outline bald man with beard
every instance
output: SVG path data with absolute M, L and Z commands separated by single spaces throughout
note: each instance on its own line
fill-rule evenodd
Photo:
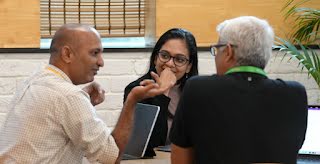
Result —
M 164 92 L 167 88 L 162 88 L 151 80 L 143 81 L 140 86 L 134 88 L 129 95 L 124 105 L 117 124 L 112 132 L 103 121 L 96 116 L 96 112 L 94 106 L 104 101 L 104 91 L 99 84 L 94 82 L 82 89 L 76 85 L 92 82 L 100 67 L 103 67 L 104 63 L 102 56 L 103 50 L 99 33 L 93 28 L 85 25 L 75 24 L 69 24 L 61 27 L 55 34 L 51 42 L 49 64 L 43 69 L 33 75 L 25 81 L 23 86 L 17 91 L 9 107 L 7 117 L 3 126 L 0 132 L 0 163 L 80 163 L 85 155 L 90 162 L 111 163 L 115 163 L 120 161 L 120 157 L 123 152 L 132 128 L 133 116 L 136 103 L 141 100 Z

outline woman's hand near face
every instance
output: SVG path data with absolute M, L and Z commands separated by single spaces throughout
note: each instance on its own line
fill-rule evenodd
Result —
M 158 85 L 160 86 L 161 90 L 165 90 L 164 95 L 168 96 L 170 89 L 171 88 L 175 85 L 177 80 L 175 75 L 171 70 L 170 68 L 166 68 L 161 72 L 160 77 L 155 73 L 153 72 L 151 72 L 151 75 Z

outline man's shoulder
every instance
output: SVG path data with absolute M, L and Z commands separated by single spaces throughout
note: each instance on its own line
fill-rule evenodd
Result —
M 49 92 L 52 94 L 60 95 L 61 96 L 73 95 L 82 92 L 82 89 L 78 86 L 74 85 L 73 83 L 69 82 L 62 78 L 61 77 L 50 74 L 42 73 L 44 74 L 40 74 L 38 78 L 32 82 L 31 81 L 31 86 L 39 88 L 39 90 L 43 90 L 43 92 Z
M 217 78 L 217 75 L 213 74 L 215 75 L 203 75 L 193 76 L 188 79 L 188 81 L 200 81 L 213 80 Z
M 198 76 L 194 76 L 189 79 L 188 78 L 188 83 L 192 83 L 194 85 L 201 85 L 212 84 L 210 85 L 217 84 L 225 84 L 229 82 L 230 82 L 230 78 L 229 80 L 226 76 L 220 76 L 215 74 L 213 75 L 206 75 Z
M 275 79 L 268 79 L 270 87 L 272 85 L 273 85 L 277 88 L 286 88 L 291 90 L 293 89 L 297 90 L 301 90 L 305 91 L 305 87 L 300 83 L 296 81 L 289 81 L 283 80 L 279 78 Z
M 234 91 L 237 89 L 243 89 L 247 88 L 247 85 L 242 85 L 245 84 L 240 82 L 244 80 L 237 78 L 233 76 L 217 75 L 213 75 L 209 76 L 197 76 L 190 78 L 187 82 L 186 86 L 191 89 L 194 90 L 213 90 L 217 91 L 221 90 L 225 91 L 230 90 Z M 257 90 L 267 90 L 271 92 L 284 92 L 282 91 L 289 92 L 297 92 L 302 93 L 306 92 L 304 86 L 300 83 L 296 81 L 287 81 L 280 79 L 269 79 L 267 78 L 256 84 L 254 88 Z
M 198 93 L 200 94 L 210 92 L 213 90 L 217 91 L 222 89 L 222 85 L 227 85 L 225 84 L 230 82 L 226 81 L 224 77 L 215 75 L 202 75 L 200 76 L 194 76 L 188 79 L 185 85 L 183 90 L 187 90 L 193 94 Z

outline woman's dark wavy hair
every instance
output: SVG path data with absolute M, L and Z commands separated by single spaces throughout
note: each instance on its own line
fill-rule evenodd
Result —
M 190 72 L 188 73 L 188 77 L 186 77 L 186 74 L 180 79 L 176 82 L 180 85 L 180 89 L 182 90 L 187 79 L 191 77 L 192 76 L 198 75 L 198 60 L 197 47 L 195 38 L 192 33 L 184 29 L 178 28 L 172 28 L 166 32 L 160 37 L 155 45 L 150 58 L 149 68 L 148 72 L 152 71 L 156 71 L 154 62 L 157 56 L 159 51 L 161 48 L 168 40 L 173 39 L 179 39 L 184 40 L 187 46 L 190 56 L 189 63 L 192 63 L 192 66 Z

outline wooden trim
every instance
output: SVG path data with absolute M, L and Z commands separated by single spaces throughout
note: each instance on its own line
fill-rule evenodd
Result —
M 35 0 L 30 1 L 22 0 L 1 0 L 0 3 L 0 48 L 35 48 L 40 46 L 40 28 L 39 1 Z

